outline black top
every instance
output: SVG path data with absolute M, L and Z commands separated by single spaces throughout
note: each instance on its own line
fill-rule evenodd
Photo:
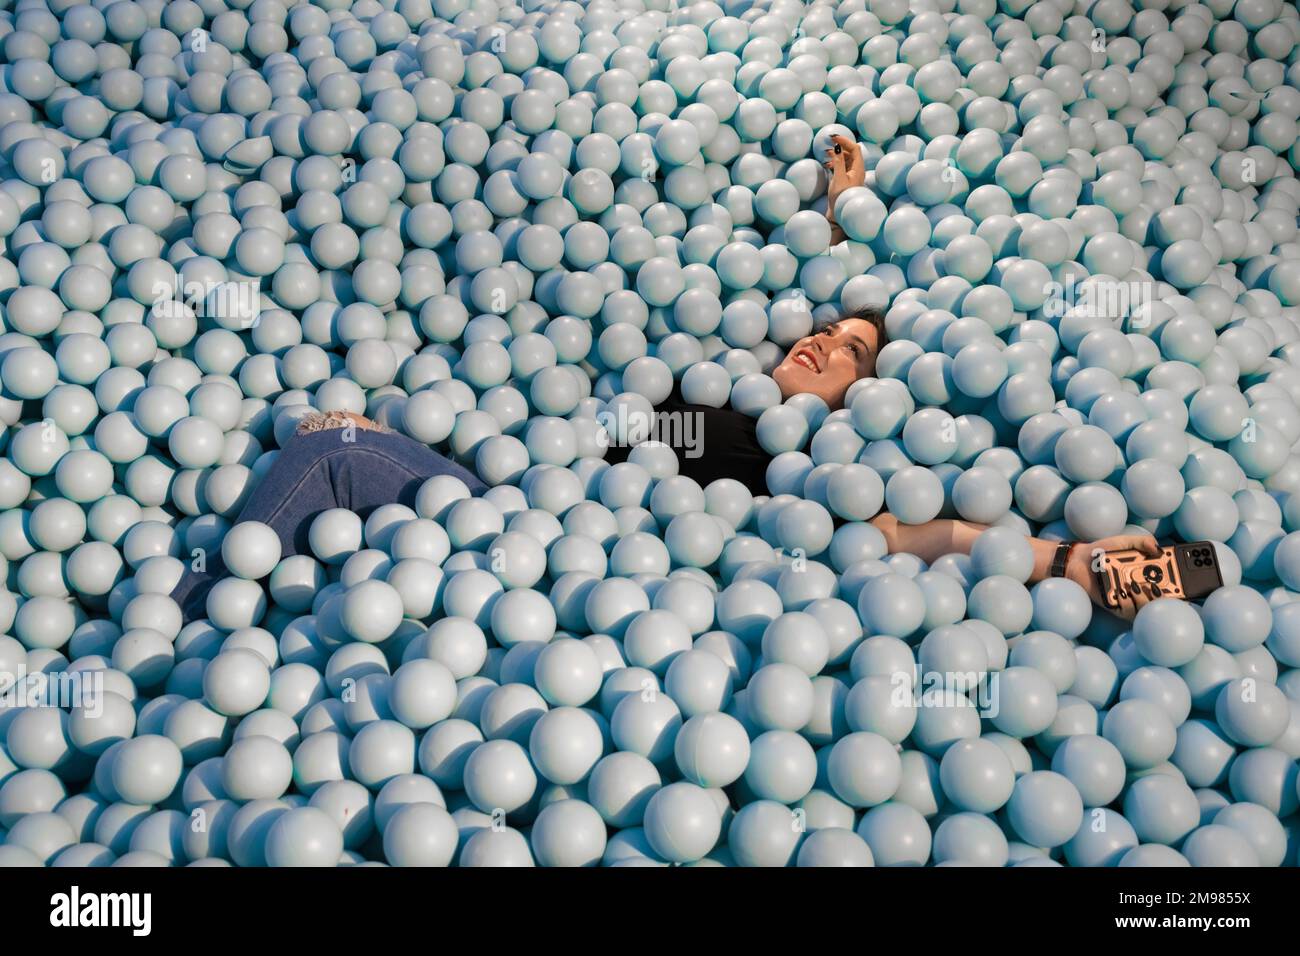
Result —
M 680 464 L 679 473 L 693 479 L 702 487 L 719 478 L 731 478 L 741 482 L 756 496 L 769 494 L 764 474 L 772 458 L 761 447 L 757 439 L 755 419 L 731 409 L 685 403 L 676 385 L 672 394 L 656 407 L 656 433 L 649 437 L 674 447 Z M 627 460 L 631 447 L 611 445 L 604 459 L 612 465 Z

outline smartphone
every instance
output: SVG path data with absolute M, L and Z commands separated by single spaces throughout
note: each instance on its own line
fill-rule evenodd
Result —
M 1166 597 L 1195 600 L 1205 597 L 1223 584 L 1214 546 L 1209 540 L 1164 546 L 1157 557 L 1150 557 L 1135 549 L 1103 552 L 1097 576 L 1105 605 L 1112 610 L 1134 609 L 1138 597 L 1145 595 L 1151 598 Z

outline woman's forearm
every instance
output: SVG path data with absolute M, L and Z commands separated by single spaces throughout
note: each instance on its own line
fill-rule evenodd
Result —
M 869 522 L 883 533 L 890 553 L 904 552 L 913 554 L 930 564 L 947 554 L 969 554 L 976 538 L 990 526 L 958 519 L 937 519 L 918 525 L 904 524 L 891 514 L 883 512 Z M 1048 577 L 1058 542 L 1028 538 L 1034 557 L 1034 565 L 1029 580 L 1033 583 Z

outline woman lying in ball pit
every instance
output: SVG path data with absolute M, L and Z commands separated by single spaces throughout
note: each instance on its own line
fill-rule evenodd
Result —
M 426 446 L 362 416 L 346 412 L 330 412 L 306 417 L 255 488 L 236 521 L 259 521 L 271 527 L 280 539 L 282 556 L 311 552 L 308 536 L 312 520 L 325 509 L 344 508 L 364 516 L 382 504 L 398 502 L 411 506 L 423 481 L 437 475 L 455 476 L 476 496 L 488 487 L 470 472 Z M 882 313 L 868 309 L 847 315 L 796 342 L 772 374 L 785 399 L 804 392 L 821 398 L 832 411 L 841 407 L 851 384 L 874 373 L 877 354 L 886 342 Z M 754 420 L 738 411 L 685 403 L 676 393 L 656 409 L 699 416 L 700 456 L 679 455 L 680 472 L 704 486 L 719 478 L 736 478 L 757 495 L 767 494 L 763 476 L 771 459 L 759 444 Z M 1095 550 L 1137 549 L 1152 556 L 1160 549 L 1153 537 L 1124 533 L 1085 545 L 1029 538 L 1034 560 L 1030 584 L 1058 573 L 1074 581 L 1099 605 L 1102 594 L 1090 567 Z M 903 524 L 886 511 L 870 520 L 883 535 L 890 553 L 908 552 L 930 563 L 949 553 L 967 554 L 986 526 L 965 520 L 937 519 L 916 525 Z M 227 572 L 218 556 L 212 556 L 203 572 L 188 570 L 173 593 L 188 620 L 204 617 L 207 592 Z M 607 461 L 625 461 L 629 449 L 610 447 Z M 1137 607 L 1152 598 L 1142 594 Z

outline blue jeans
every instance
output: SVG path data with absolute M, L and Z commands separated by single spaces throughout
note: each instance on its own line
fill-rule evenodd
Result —
M 347 429 L 352 441 L 343 441 L 343 429 L 329 429 L 295 436 L 284 447 L 251 494 L 236 521 L 258 521 L 269 525 L 279 536 L 283 557 L 311 553 L 307 535 L 313 519 L 326 509 L 345 508 L 365 517 L 378 506 L 395 502 L 413 506 L 416 493 L 427 478 L 449 474 L 462 480 L 476 496 L 488 489 L 475 475 L 428 447 L 400 434 L 361 429 Z M 208 557 L 206 570 L 199 572 L 188 569 L 171 595 L 181 607 L 186 622 L 206 616 L 206 598 L 213 585 L 228 573 L 218 553 Z

